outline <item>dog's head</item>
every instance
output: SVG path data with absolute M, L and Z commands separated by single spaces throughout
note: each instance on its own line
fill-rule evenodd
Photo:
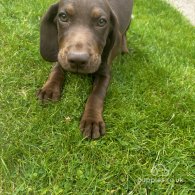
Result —
M 84 73 L 92 73 L 96 72 L 99 68 L 102 61 L 107 61 L 110 50 L 111 50 L 118 35 L 118 26 L 116 17 L 113 12 L 108 3 L 107 0 L 61 0 L 60 2 L 53 5 L 49 8 L 47 12 L 44 16 L 42 20 L 41 25 L 40 51 L 43 58 L 48 61 L 53 62 L 58 61 L 64 70 L 75 72 Z

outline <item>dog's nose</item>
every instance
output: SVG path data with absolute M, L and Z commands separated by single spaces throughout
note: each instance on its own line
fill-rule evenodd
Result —
M 83 67 L 88 64 L 89 58 L 89 54 L 86 52 L 69 52 L 67 57 L 71 67 L 74 68 L 79 67 Z

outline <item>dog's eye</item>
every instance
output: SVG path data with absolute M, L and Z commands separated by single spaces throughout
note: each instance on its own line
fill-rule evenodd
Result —
M 98 23 L 98 26 L 102 27 L 106 25 L 107 21 L 105 18 L 101 18 L 99 19 L 97 25 Z
M 60 12 L 58 16 L 60 20 L 60 21 L 64 22 L 68 22 L 69 20 L 67 13 L 63 12 L 61 14 Z

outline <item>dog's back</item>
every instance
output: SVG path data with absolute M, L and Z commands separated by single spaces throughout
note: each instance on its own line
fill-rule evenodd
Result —
M 132 10 L 133 6 L 133 0 L 108 0 L 109 3 L 111 7 L 116 15 L 118 20 L 119 20 L 119 27 L 122 34 L 124 34 L 126 31 L 130 23 L 131 19 Z

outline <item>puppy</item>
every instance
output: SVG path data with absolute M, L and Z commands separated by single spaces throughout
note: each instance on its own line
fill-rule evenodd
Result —
M 120 53 L 127 53 L 126 32 L 130 24 L 133 4 L 133 0 L 66 0 L 62 0 L 50 7 L 44 16 L 41 22 L 40 39 L 40 53 L 44 59 L 51 62 L 55 62 L 55 65 L 50 74 L 48 79 L 42 88 L 38 91 L 38 97 L 41 101 L 45 101 L 49 100 L 56 101 L 60 99 L 62 88 L 64 84 L 64 80 L 66 71 L 77 73 L 89 74 L 93 74 L 95 79 L 94 78 L 93 90 L 87 101 L 83 115 L 80 124 L 80 129 L 84 137 L 91 139 L 96 139 L 105 134 L 105 124 L 102 115 L 104 101 L 108 85 L 109 85 L 111 64 L 116 55 Z

